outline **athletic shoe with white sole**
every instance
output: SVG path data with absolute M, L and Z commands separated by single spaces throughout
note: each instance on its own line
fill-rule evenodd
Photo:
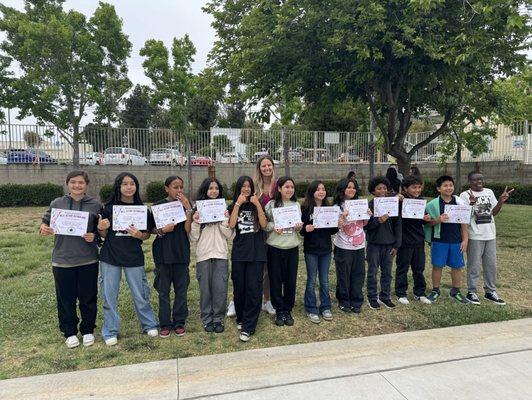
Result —
M 145 333 L 150 337 L 157 337 L 159 333 L 157 328 L 152 328 L 154 329 L 150 329 Z
M 398 297 L 398 301 L 400 304 L 407 305 L 410 303 L 406 296 L 402 297 Z
M 227 314 L 225 314 L 229 317 L 234 317 L 236 316 L 236 312 L 234 304 L 234 301 L 231 301 L 228 306 L 227 310 Z
M 312 323 L 318 324 L 322 321 L 321 320 L 318 314 L 310 313 L 307 314 L 309 318 Z
M 73 348 L 78 347 L 80 343 L 78 337 L 74 335 L 70 336 L 65 340 L 66 347 L 68 348 Z
M 333 318 L 333 317 L 332 313 L 330 309 L 326 309 L 321 312 L 323 319 L 327 321 L 331 321 Z
M 481 304 L 479 298 L 477 294 L 473 292 L 468 292 L 466 296 L 467 300 L 471 303 L 475 305 L 479 305 Z
M 239 336 L 239 339 L 243 342 L 248 342 L 250 339 L 250 334 L 246 332 L 241 332 Z
M 106 339 L 105 340 L 105 344 L 108 346 L 113 346 L 117 344 L 118 343 L 117 338 L 118 337 L 111 337 Z
M 506 305 L 505 301 L 500 298 L 495 291 L 490 293 L 486 293 L 484 296 L 484 298 L 498 305 L 502 305 L 500 306 Z
M 414 296 L 415 299 L 419 301 L 423 304 L 432 304 L 432 303 L 426 296 L 422 295 L 423 296 Z
M 95 340 L 95 338 L 93 334 L 84 334 L 83 337 L 82 341 L 84 346 L 87 347 L 91 346 L 94 344 Z
M 271 301 L 266 301 L 268 302 L 263 303 L 262 308 L 262 310 L 266 312 L 271 315 L 275 315 L 276 314 L 276 310 L 274 309 L 272 304 Z

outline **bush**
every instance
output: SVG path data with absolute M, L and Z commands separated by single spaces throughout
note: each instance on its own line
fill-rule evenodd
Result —
M 164 183 L 165 182 L 159 181 L 149 182 L 146 188 L 146 195 L 144 200 L 148 202 L 153 203 L 167 197 L 167 194 L 165 190 Z
M 49 183 L 43 184 L 33 184 L 29 185 L 9 184 L 0 185 L 0 207 L 27 206 L 48 206 L 51 202 L 53 200 L 64 195 L 63 186 Z
M 100 200 L 102 203 L 106 203 L 111 199 L 113 192 L 113 185 L 106 184 L 106 185 L 101 186 L 99 193 Z

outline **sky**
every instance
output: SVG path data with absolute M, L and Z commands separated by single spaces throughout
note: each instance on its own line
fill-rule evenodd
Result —
M 138 54 L 147 39 L 161 39 L 169 48 L 174 37 L 182 37 L 187 33 L 197 49 L 195 60 L 192 66 L 193 72 L 197 73 L 207 66 L 207 57 L 215 39 L 215 33 L 211 26 L 212 17 L 202 11 L 202 7 L 206 4 L 207 0 L 106 0 L 106 2 L 114 5 L 118 16 L 123 20 L 123 30 L 133 45 L 131 56 L 128 60 L 129 77 L 133 84 L 150 84 L 150 80 L 144 75 L 142 64 L 143 58 Z M 83 13 L 89 17 L 93 14 L 98 5 L 98 0 L 66 0 L 64 9 L 74 9 Z M 5 5 L 19 9 L 23 8 L 24 2 L 19 0 L 0 0 Z M 83 119 L 82 124 L 89 122 L 93 118 L 89 116 Z M 34 123 L 34 118 L 29 118 L 22 121 L 26 123 Z M 12 112 L 12 122 L 19 122 L 14 120 L 14 112 Z

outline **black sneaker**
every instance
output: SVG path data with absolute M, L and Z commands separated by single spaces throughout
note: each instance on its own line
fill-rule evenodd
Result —
M 468 292 L 466 296 L 466 299 L 471 303 L 475 305 L 480 305 L 480 301 L 478 296 L 476 293 L 472 292 Z
M 439 290 L 432 290 L 427 297 L 428 300 L 432 303 L 434 303 L 440 298 L 441 294 Z
M 348 306 L 338 305 L 340 306 L 338 306 L 341 311 L 346 313 L 350 313 L 351 312 L 351 308 Z
M 211 333 L 215 330 L 215 326 L 214 325 L 212 322 L 207 323 L 209 324 L 204 325 L 204 328 L 205 332 L 210 333 Z
M 286 313 L 285 315 L 284 313 L 284 322 L 286 326 L 293 326 L 294 324 L 294 320 L 290 313 Z
M 370 299 L 369 298 L 368 303 L 370 307 L 370 308 L 375 309 L 379 309 L 380 307 L 380 306 L 379 302 L 375 299 Z
M 389 299 L 380 299 L 380 298 L 376 301 L 380 304 L 384 306 L 389 309 L 395 308 L 397 306 Z
M 218 334 L 224 332 L 224 326 L 221 322 L 217 322 L 215 323 L 214 324 L 214 332 Z
M 351 306 L 351 311 L 356 314 L 359 314 L 361 311 L 361 306 L 353 306 L 352 308 Z
M 500 298 L 495 291 L 490 293 L 486 293 L 484 296 L 484 298 L 498 305 L 502 305 L 500 306 L 506 305 L 505 301 Z
M 276 314 L 275 323 L 278 326 L 284 326 L 285 324 L 284 314 L 279 312 Z
M 462 292 L 456 291 L 458 292 L 451 294 L 450 292 L 449 294 L 449 298 L 453 299 L 460 303 L 461 304 L 465 305 L 469 304 L 469 300 L 460 293 Z

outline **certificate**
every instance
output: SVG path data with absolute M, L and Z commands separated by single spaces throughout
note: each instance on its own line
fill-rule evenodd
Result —
M 152 206 L 152 210 L 154 217 L 155 224 L 157 229 L 161 229 L 166 225 L 171 224 L 175 225 L 184 221 L 187 219 L 182 203 L 179 201 L 172 201 L 170 202 Z
M 369 208 L 367 199 L 359 199 L 357 200 L 346 200 L 344 204 L 344 208 L 348 211 L 347 221 L 363 220 L 367 220 L 371 217 L 368 213 L 368 208 Z
M 423 219 L 425 214 L 426 200 L 420 199 L 416 199 L 404 198 L 402 204 L 402 218 L 413 219 Z
M 281 229 L 294 228 L 296 224 L 301 223 L 301 216 L 299 208 L 296 204 L 293 206 L 286 206 L 273 208 L 272 212 L 274 220 L 274 224 L 276 229 Z
M 448 215 L 450 220 L 446 221 L 441 223 L 451 223 L 468 224 L 470 223 L 472 207 L 468 205 L 445 205 L 444 209 L 444 213 Z
M 225 218 L 226 204 L 225 199 L 214 199 L 210 200 L 202 200 L 196 202 L 197 209 L 199 213 L 199 222 L 200 224 L 216 222 L 222 222 Z
M 52 208 L 51 213 L 50 226 L 54 231 L 54 233 L 58 235 L 77 236 L 81 237 L 87 232 L 88 226 L 89 212 L 81 211 L 68 210 Z
M 113 231 L 124 231 L 130 227 L 134 228 L 138 230 L 147 230 L 147 206 L 122 206 L 114 205 L 113 208 L 112 227 Z
M 374 197 L 374 217 L 380 217 L 386 215 L 390 217 L 397 217 L 399 214 L 399 201 L 398 197 Z
M 325 228 L 331 228 L 338 227 L 338 221 L 340 213 L 340 208 L 337 206 L 329 206 L 325 207 L 314 207 L 313 218 L 313 225 L 316 229 Z

